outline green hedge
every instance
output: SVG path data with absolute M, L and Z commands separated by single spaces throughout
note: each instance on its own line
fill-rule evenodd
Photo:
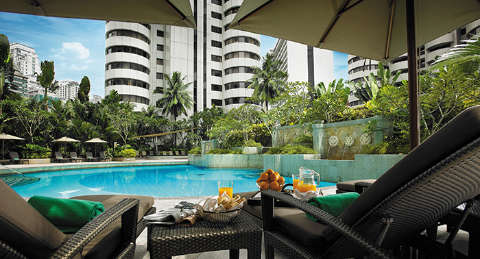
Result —
M 266 154 L 315 154 L 315 151 L 311 148 L 300 145 L 295 145 L 287 144 L 287 145 L 280 147 L 274 147 L 269 150 Z
M 196 147 L 194 148 L 193 148 L 187 153 L 192 154 L 201 154 L 201 147 Z
M 208 150 L 207 154 L 242 154 L 242 151 L 240 150 L 221 149 L 213 149 L 209 151 Z
M 31 159 L 35 159 L 48 158 L 51 156 L 51 149 L 47 147 L 40 146 L 35 144 L 27 144 L 23 147 L 22 154 L 23 158 Z

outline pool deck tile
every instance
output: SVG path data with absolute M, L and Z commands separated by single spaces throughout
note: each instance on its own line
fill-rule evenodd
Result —
M 87 162 L 65 163 L 36 164 L 13 164 L 0 166 L 0 173 L 15 171 L 16 172 L 25 173 L 45 171 L 76 169 L 107 167 L 137 166 L 169 165 L 188 164 L 188 158 L 184 157 L 165 157 L 165 158 L 154 160 L 149 160 L 145 159 L 132 161 L 120 161 L 98 162 Z

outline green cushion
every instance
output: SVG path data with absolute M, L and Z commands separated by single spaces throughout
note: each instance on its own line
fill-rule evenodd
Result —
M 345 193 L 337 194 L 333 195 L 323 196 L 312 198 L 307 202 L 311 204 L 334 216 L 338 216 L 360 196 L 357 192 L 347 192 Z M 312 220 L 317 221 L 312 215 L 307 214 L 307 218 L 308 217 Z
M 101 202 L 88 201 L 82 200 L 64 199 L 39 196 L 33 196 L 27 202 L 38 211 L 53 224 L 63 232 L 66 233 L 73 233 L 77 231 L 85 224 L 105 211 L 104 206 Z

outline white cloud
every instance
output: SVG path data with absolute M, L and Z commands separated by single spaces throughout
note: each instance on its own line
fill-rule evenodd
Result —
M 70 68 L 73 70 L 77 71 L 81 71 L 89 69 L 88 68 L 88 66 L 86 65 L 81 65 L 71 64 Z
M 90 52 L 89 49 L 82 45 L 82 43 L 78 42 L 63 42 L 62 44 L 62 48 L 60 52 L 63 54 L 74 54 L 77 58 L 82 59 L 86 59 L 90 56 Z

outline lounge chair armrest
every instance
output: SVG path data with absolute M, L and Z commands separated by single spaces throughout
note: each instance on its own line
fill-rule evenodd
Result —
M 272 208 L 274 199 L 279 200 L 310 214 L 321 222 L 330 226 L 338 232 L 357 243 L 359 245 L 367 250 L 376 258 L 391 258 L 387 253 L 380 248 L 376 246 L 371 242 L 363 237 L 355 230 L 351 226 L 347 225 L 340 219 L 306 202 L 298 200 L 291 196 L 280 192 L 269 190 L 262 191 L 262 207 L 267 207 L 271 204 Z M 266 215 L 264 208 L 262 208 L 262 214 L 264 222 L 264 228 L 269 228 L 269 222 L 265 222 L 271 220 L 271 215 L 273 214 L 273 210 Z
M 116 219 L 122 216 L 122 229 L 123 245 L 128 246 L 131 242 L 135 243 L 135 239 L 137 222 L 139 201 L 136 199 L 128 198 L 121 201 L 86 224 L 70 238 L 57 249 L 51 258 L 73 258 L 76 254 L 80 253 L 85 245 L 86 245 L 108 226 L 115 223 Z

